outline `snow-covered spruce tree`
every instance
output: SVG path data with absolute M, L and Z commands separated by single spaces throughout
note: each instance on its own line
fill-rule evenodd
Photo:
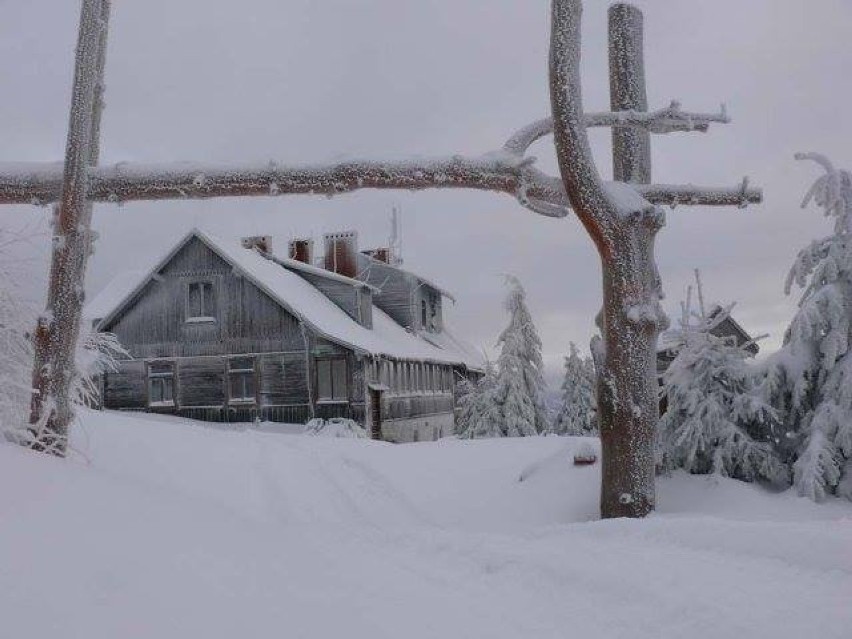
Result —
M 793 467 L 794 484 L 800 495 L 819 501 L 832 492 L 852 498 L 852 356 L 849 351 L 852 321 L 852 173 L 836 169 L 826 157 L 815 154 L 798 154 L 797 159 L 813 159 L 826 171 L 808 191 L 802 204 L 805 208 L 812 200 L 834 223 L 833 234 L 812 243 L 800 251 L 787 278 L 785 289 L 788 295 L 794 283 L 803 290 L 798 310 L 786 332 L 783 347 L 767 363 L 766 389 L 774 404 L 785 413 L 788 451 Z
M 776 452 L 774 444 L 781 421 L 778 412 L 761 396 L 759 378 L 748 362 L 749 354 L 744 345 L 737 345 L 710 332 L 727 317 L 729 309 L 717 309 L 708 316 L 701 300 L 699 313 L 692 313 L 690 308 L 691 286 L 678 331 L 678 353 L 663 375 L 663 390 L 668 408 L 659 421 L 659 461 L 665 470 L 680 468 L 696 474 L 715 473 L 747 481 L 766 480 L 775 483 L 788 483 L 789 471 Z
M 571 341 L 569 355 L 564 358 L 564 378 L 561 386 L 562 392 L 562 399 L 558 414 L 548 428 L 546 432 L 561 435 L 592 435 L 597 433 L 596 407 L 595 394 L 595 372 L 591 357 L 581 357 L 575 344 Z
M 500 430 L 504 436 L 529 436 L 544 432 L 547 426 L 544 396 L 543 364 L 541 354 L 541 343 L 526 304 L 526 292 L 515 276 L 506 276 L 508 291 L 504 305 L 510 316 L 509 323 L 497 340 L 501 350 L 497 360 L 497 372 L 495 382 L 495 401 L 498 408 Z
M 36 314 L 34 309 L 24 302 L 14 281 L 13 273 L 0 261 L 0 351 L 3 355 L 0 359 L 0 434 L 15 440 L 14 434 L 22 432 L 28 420 L 31 391 L 32 361 L 33 351 L 28 331 Z
M 484 375 L 478 382 L 463 379 L 459 384 L 458 394 L 460 407 L 456 427 L 456 432 L 459 437 L 465 439 L 500 437 L 504 434 L 501 428 L 499 407 L 496 402 L 496 372 L 493 364 L 487 360 Z

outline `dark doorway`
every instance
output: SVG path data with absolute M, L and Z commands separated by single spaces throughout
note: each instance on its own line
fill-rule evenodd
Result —
M 371 411 L 371 438 L 375 440 L 382 440 L 382 394 L 380 390 L 370 389 Z

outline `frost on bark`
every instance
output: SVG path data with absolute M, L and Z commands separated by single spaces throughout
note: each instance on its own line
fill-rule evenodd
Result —
M 602 262 L 603 282 L 603 308 L 599 320 L 603 337 L 598 386 L 598 414 L 603 451 L 601 513 L 603 517 L 642 517 L 654 509 L 654 435 L 658 414 L 655 360 L 657 335 L 668 325 L 660 304 L 661 286 L 653 255 L 655 235 L 664 224 L 664 213 L 626 185 L 604 185 L 595 166 L 582 117 L 582 99 L 579 69 L 581 2 L 577 0 L 554 0 L 552 15 L 553 25 L 550 58 L 550 86 L 555 125 L 554 134 L 560 170 L 571 205 L 596 245 Z M 635 174 L 644 177 L 651 167 L 639 167 Z M 642 162 L 643 152 L 637 148 L 636 161 Z
M 656 368 L 656 342 L 660 333 L 669 323 L 661 307 L 662 288 L 654 256 L 655 237 L 666 221 L 656 196 L 658 188 L 669 189 L 649 184 L 651 171 L 648 137 L 654 127 L 613 128 L 615 183 L 603 183 L 590 150 L 582 104 L 580 61 L 582 1 L 578 0 L 553 0 L 550 57 L 550 89 L 557 157 L 567 199 L 599 251 L 603 278 L 603 308 L 597 319 L 602 336 L 591 344 L 597 373 L 598 417 L 603 451 L 601 502 L 602 517 L 642 517 L 654 509 L 654 437 L 658 416 Z M 618 3 L 610 9 L 610 74 L 613 108 L 642 113 L 647 109 L 642 58 L 642 14 L 637 8 Z M 744 180 L 742 187 L 740 205 L 747 203 L 748 181 Z M 724 112 L 713 121 L 728 121 Z
M 91 219 L 92 205 L 87 199 L 89 166 L 97 163 L 107 29 L 110 6 L 109 0 L 84 0 L 82 4 L 65 161 L 59 201 L 55 209 L 53 223 L 53 242 L 46 312 L 39 317 L 34 335 L 35 355 L 30 422 L 32 448 L 62 456 L 66 451 L 69 425 L 73 417 L 73 388 L 77 375 L 74 356 L 80 332 L 86 262 L 92 249 Z

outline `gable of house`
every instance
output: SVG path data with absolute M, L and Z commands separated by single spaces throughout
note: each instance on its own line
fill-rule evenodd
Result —
M 110 314 L 101 321 L 99 330 L 114 332 L 133 357 L 151 357 L 209 355 L 239 352 L 262 352 L 282 350 L 288 344 L 299 343 L 302 339 L 297 319 L 251 280 L 235 270 L 232 265 L 199 237 L 194 235 L 188 237 Z

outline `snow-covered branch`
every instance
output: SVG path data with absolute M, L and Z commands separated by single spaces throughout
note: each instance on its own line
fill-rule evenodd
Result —
M 420 190 L 430 188 L 462 188 L 503 192 L 523 199 L 559 203 L 561 196 L 527 161 L 500 151 L 475 157 L 452 156 L 432 158 L 417 158 L 395 161 L 351 160 L 327 164 L 286 166 L 271 162 L 254 165 L 215 166 L 192 163 L 177 163 L 157 165 L 136 165 L 124 163 L 92 169 L 89 175 L 89 198 L 94 201 L 125 201 L 298 194 L 315 194 L 332 196 L 362 189 L 391 189 Z M 58 199 L 61 183 L 61 166 L 48 164 L 0 166 L 0 203 L 20 203 L 43 204 Z
M 215 166 L 192 163 L 177 163 L 150 165 L 121 163 L 93 168 L 90 173 L 88 197 L 92 200 L 118 202 L 171 199 L 198 199 L 235 196 L 269 196 L 295 194 L 315 194 L 331 196 L 368 188 L 418 190 L 434 188 L 465 188 L 501 192 L 514 196 L 525 206 L 549 216 L 561 216 L 567 213 L 567 198 L 560 179 L 545 174 L 534 167 L 534 158 L 523 158 L 503 151 L 475 157 L 456 156 L 390 161 L 353 160 L 321 165 L 280 165 L 273 163 L 251 165 Z M 47 204 L 57 200 L 61 189 L 62 169 L 61 164 L 14 164 L 0 164 L 0 204 Z M 738 188 L 699 187 L 691 185 L 635 185 L 640 194 L 651 203 L 666 204 L 728 205 L 741 203 L 743 191 Z M 745 201 L 755 203 L 761 200 L 760 189 L 747 189 Z
M 652 133 L 663 134 L 675 132 L 707 132 L 711 123 L 729 123 L 730 119 L 723 104 L 718 113 L 695 113 L 683 111 L 679 102 L 673 100 L 669 106 L 652 112 L 625 111 L 586 113 L 584 117 L 586 127 L 633 127 L 647 130 Z M 504 150 L 522 155 L 535 141 L 553 133 L 553 117 L 545 117 L 520 130 L 508 140 L 504 146 Z
M 742 207 L 762 201 L 762 189 L 751 187 L 746 176 L 738 186 L 732 187 L 702 187 L 690 184 L 683 185 L 667 184 L 631 185 L 649 202 L 656 204 L 666 204 L 674 207 L 679 205 L 728 206 L 734 205 Z

